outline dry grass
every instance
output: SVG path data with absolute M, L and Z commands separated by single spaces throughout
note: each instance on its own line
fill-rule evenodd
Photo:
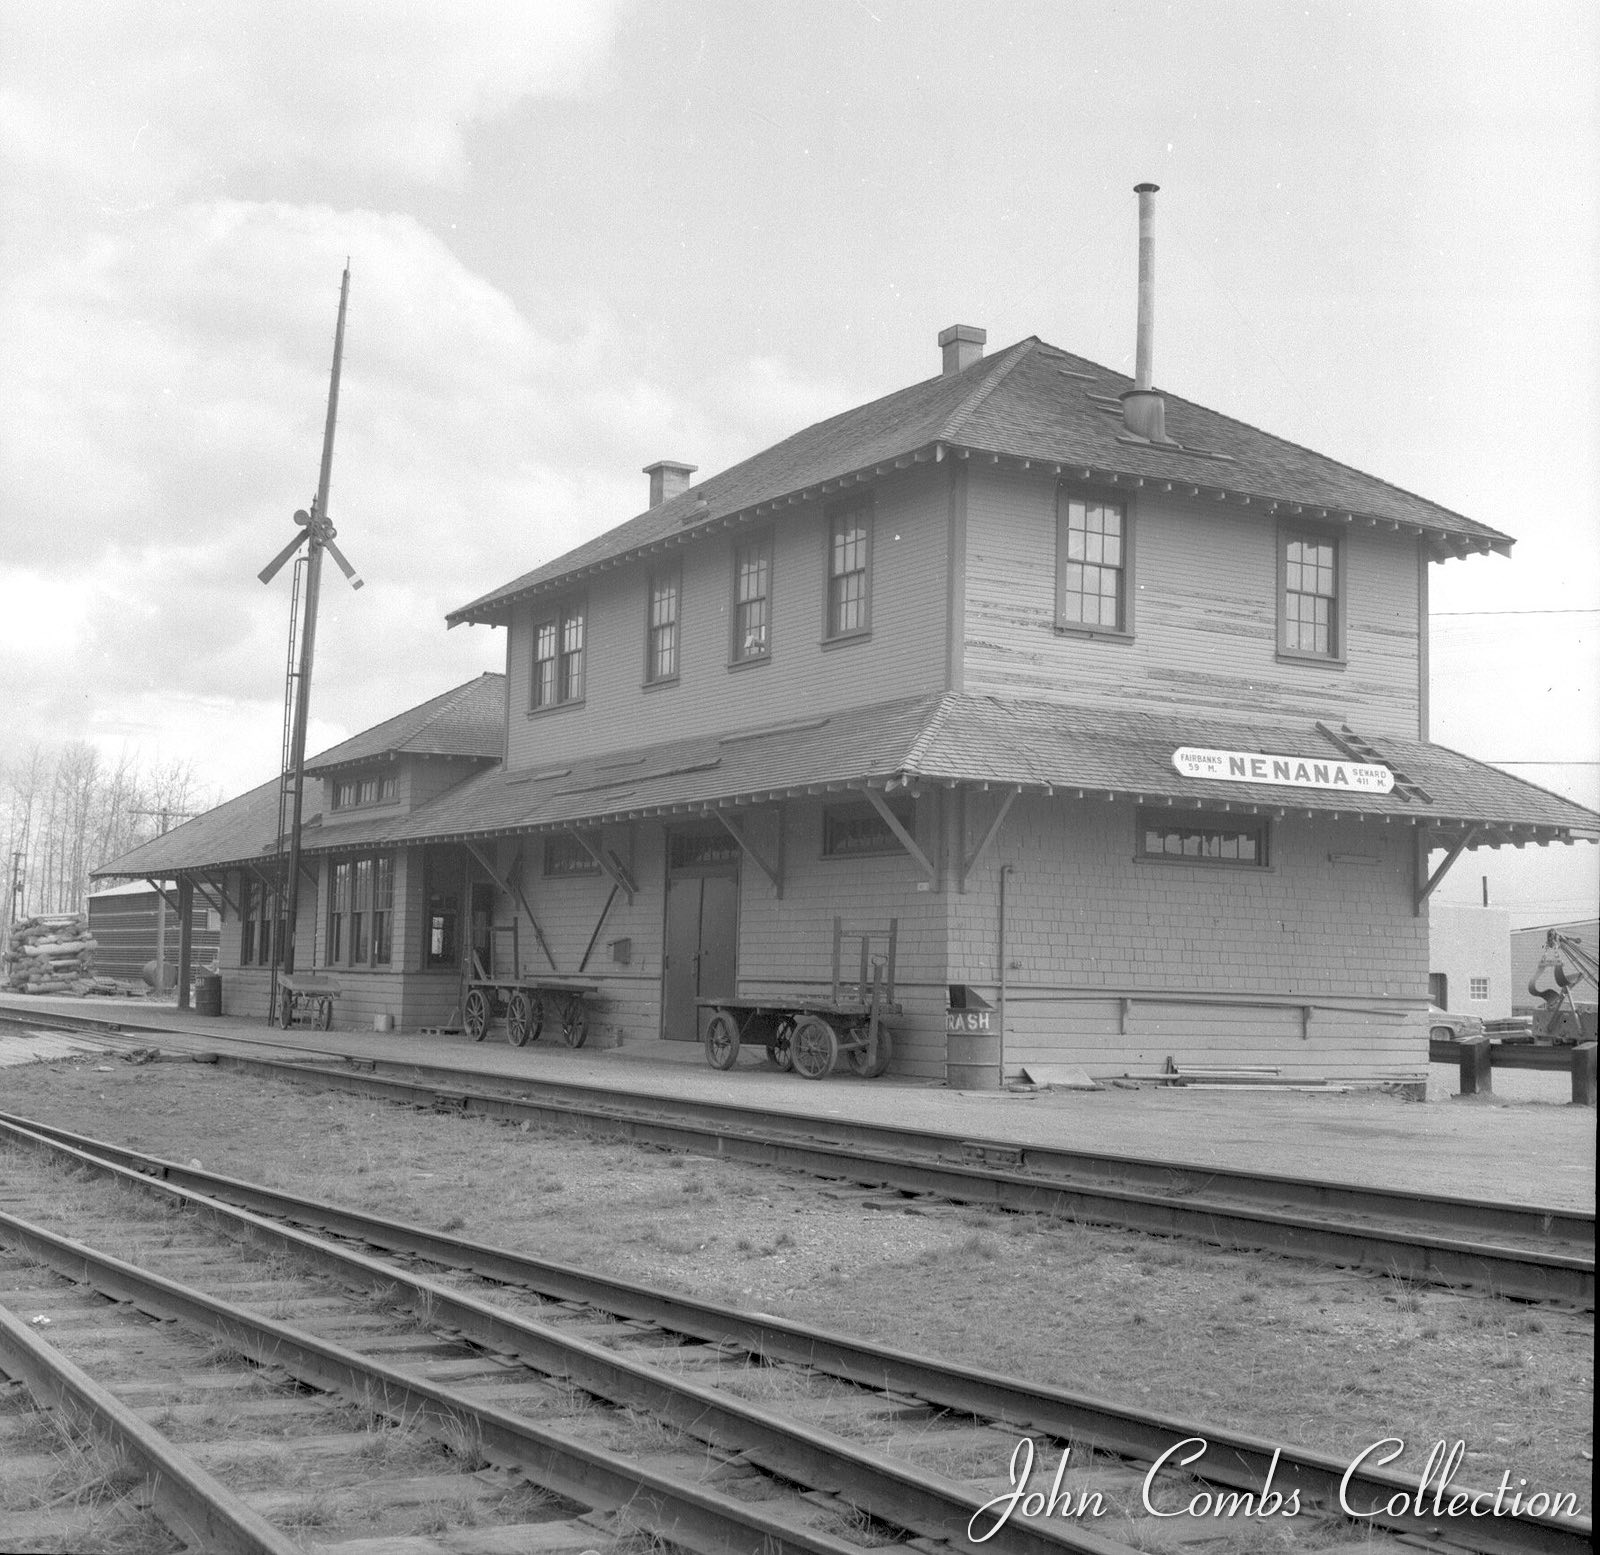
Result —
M 11 1109 L 104 1137 L 138 1118 L 138 1146 L 244 1177 L 269 1177 L 289 1191 L 342 1199 L 397 1218 L 683 1290 L 714 1303 L 787 1315 L 982 1367 L 1351 1456 L 1382 1436 L 1401 1436 L 1418 1468 L 1435 1440 L 1465 1438 L 1469 1452 L 1460 1482 L 1494 1485 L 1502 1471 L 1588 1499 L 1593 1325 L 1591 1317 L 1430 1289 L 1388 1276 L 1362 1276 L 1050 1219 L 973 1209 L 932 1215 L 861 1209 L 859 1195 L 768 1170 L 586 1139 L 572 1134 L 427 1113 L 196 1069 L 149 1065 L 108 1075 L 45 1067 L 8 1076 Z M 732 1390 L 760 1398 L 761 1367 L 726 1377 Z

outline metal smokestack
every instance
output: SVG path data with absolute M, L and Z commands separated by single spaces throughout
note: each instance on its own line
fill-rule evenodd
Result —
M 1137 320 L 1135 388 L 1122 396 L 1124 423 L 1130 433 L 1154 442 L 1169 442 L 1164 427 L 1164 400 L 1153 388 L 1154 270 L 1154 196 L 1160 187 L 1152 183 L 1142 183 L 1134 188 L 1139 200 L 1138 305 Z

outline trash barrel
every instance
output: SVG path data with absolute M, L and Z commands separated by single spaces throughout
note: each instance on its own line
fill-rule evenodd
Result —
M 987 1002 L 967 985 L 951 984 L 949 988 L 949 1003 L 947 1009 L 947 1039 L 946 1084 L 948 1088 L 963 1090 L 999 1090 L 1002 1084 L 1003 1042 L 1003 1009 Z
M 222 980 L 219 972 L 202 972 L 194 978 L 194 1010 L 197 1015 L 221 1016 L 222 1012 Z

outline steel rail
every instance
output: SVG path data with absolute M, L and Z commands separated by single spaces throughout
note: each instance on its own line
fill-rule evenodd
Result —
M 275 1527 L 55 1348 L 40 1339 L 7 1309 L 0 1305 L 0 1371 L 26 1385 L 36 1401 L 53 1406 L 126 1455 L 148 1482 L 156 1513 L 167 1527 L 193 1548 L 228 1555 L 301 1555 L 302 1547 Z
M 713 1491 L 672 1478 L 444 1386 L 420 1379 L 289 1325 L 250 1312 L 0 1211 L 0 1237 L 76 1282 L 88 1284 L 151 1315 L 205 1330 L 263 1366 L 276 1367 L 323 1391 L 362 1398 L 379 1411 L 410 1422 L 473 1431 L 486 1457 L 519 1468 L 544 1487 L 598 1510 L 627 1508 L 630 1515 L 664 1538 L 707 1555 L 860 1555 L 858 1546 L 774 1518 Z M 1077 1533 L 1038 1548 L 1078 1550 L 1085 1555 L 1131 1555 L 1126 1545 Z
M 333 1062 L 358 1071 L 412 1078 L 423 1086 L 447 1085 L 504 1090 L 612 1113 L 637 1109 L 654 1116 L 667 1101 L 682 1115 L 729 1131 L 757 1127 L 768 1133 L 785 1131 L 816 1140 L 849 1145 L 865 1142 L 887 1153 L 949 1160 L 953 1150 L 965 1164 L 1011 1167 L 1054 1180 L 1147 1189 L 1170 1196 L 1207 1194 L 1283 1210 L 1298 1209 L 1416 1223 L 1423 1220 L 1433 1229 L 1595 1245 L 1595 1217 L 1592 1212 L 1449 1195 L 1420 1195 L 1402 1190 L 1178 1161 L 1171 1161 L 940 1132 L 855 1119 L 751 1108 L 696 1098 L 676 1098 L 541 1077 L 534 1079 L 404 1061 L 343 1058 Z M 290 1066 L 320 1070 L 328 1061 L 293 1060 Z
M 810 1368 L 868 1387 L 920 1398 L 934 1405 L 1064 1441 L 1083 1442 L 1125 1458 L 1153 1462 L 1178 1442 L 1198 1438 L 1208 1444 L 1204 1463 L 1190 1470 L 1209 1483 L 1258 1492 L 1268 1479 L 1283 1490 L 1299 1489 L 1304 1505 L 1339 1506 L 1341 1493 L 1362 1507 L 1386 1507 L 1395 1495 L 1417 1492 L 1416 1482 L 1383 1470 L 1363 1468 L 1353 1475 L 1334 1457 L 1186 1420 L 872 1344 L 765 1314 L 746 1314 L 551 1260 L 539 1259 L 194 1168 L 41 1124 L 23 1125 L 0 1113 L 0 1132 L 27 1142 L 32 1133 L 169 1185 L 240 1203 L 260 1215 L 280 1217 L 379 1247 L 538 1292 L 552 1299 L 574 1301 L 714 1344 L 731 1344 L 756 1356 Z M 1589 1519 L 1518 1519 L 1485 1531 L 1467 1520 L 1410 1511 L 1400 1517 L 1385 1512 L 1370 1519 L 1376 1526 L 1419 1535 L 1445 1526 L 1466 1547 L 1509 1555 L 1586 1549 L 1592 1533 Z
M 1419 1283 L 1480 1288 L 1519 1299 L 1594 1307 L 1594 1259 L 1573 1253 L 1475 1242 L 1388 1226 L 1330 1222 L 1304 1215 L 1195 1196 L 1175 1197 L 1140 1189 L 1078 1184 L 1022 1172 L 804 1138 L 784 1127 L 768 1134 L 750 1125 L 751 1113 L 738 1131 L 661 1112 L 607 1109 L 582 1110 L 547 1100 L 480 1090 L 446 1091 L 352 1068 L 322 1068 L 221 1054 L 220 1065 L 266 1078 L 313 1081 L 330 1089 L 510 1121 L 537 1120 L 663 1148 L 753 1162 L 835 1179 L 1158 1234 L 1195 1238 L 1228 1248 L 1254 1250 L 1379 1271 Z M 810 1126 L 810 1118 L 787 1121 Z
M 783 1478 L 843 1495 L 871 1516 L 975 1555 L 981 1547 L 965 1534 L 984 1504 L 963 1486 L 942 1476 L 861 1448 L 834 1433 L 793 1421 L 720 1390 L 682 1379 L 535 1320 L 517 1317 L 423 1275 L 405 1271 L 185 1187 L 136 1172 L 87 1152 L 8 1125 L 5 1133 L 15 1142 L 42 1146 L 122 1182 L 177 1199 L 229 1233 L 294 1256 L 345 1284 L 379 1291 L 402 1287 L 430 1311 L 430 1326 L 457 1333 L 483 1349 L 513 1357 L 620 1406 L 639 1409 L 716 1448 L 731 1451 Z M 1058 1555 L 1062 1550 L 1104 1555 L 1126 1550 L 1125 1545 L 1014 1513 L 987 1547 L 1020 1555 Z M 0 1236 L 12 1219 L 0 1212 Z
M 889 1152 L 951 1160 L 953 1150 L 968 1164 L 1015 1167 L 1052 1180 L 1145 1188 L 1174 1198 L 1208 1193 L 1284 1210 L 1297 1208 L 1414 1223 L 1421 1219 L 1435 1229 L 1594 1246 L 1595 1214 L 1565 1207 L 1432 1194 L 1203 1164 L 1089 1151 L 777 1110 L 567 1081 L 397 1060 L 358 1058 L 329 1051 L 155 1026 L 131 1027 L 47 1010 L 45 1019 L 24 1022 L 67 1030 L 156 1034 L 273 1049 L 306 1056 L 273 1060 L 218 1053 L 218 1062 L 245 1061 L 322 1073 L 338 1069 L 408 1079 L 426 1090 L 467 1085 L 492 1093 L 512 1091 L 525 1101 L 566 1102 L 572 1116 L 635 1114 L 650 1119 L 668 1100 L 680 1115 L 730 1133 L 759 1129 L 850 1146 L 865 1140 Z M 0 1019 L 22 1020 L 23 1013 L 0 1004 Z

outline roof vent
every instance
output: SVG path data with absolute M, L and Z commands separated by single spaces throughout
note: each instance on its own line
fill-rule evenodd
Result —
M 642 469 L 649 478 L 649 507 L 653 508 L 688 489 L 691 477 L 699 467 L 668 460 L 662 460 Z
M 957 324 L 942 330 L 936 339 L 943 352 L 942 376 L 954 376 L 982 358 L 987 336 L 983 328 Z
M 1169 443 L 1164 424 L 1164 399 L 1152 386 L 1154 291 L 1154 196 L 1160 187 L 1148 182 L 1134 187 L 1139 199 L 1138 300 L 1135 387 L 1121 396 L 1125 428 L 1135 436 L 1157 443 Z

